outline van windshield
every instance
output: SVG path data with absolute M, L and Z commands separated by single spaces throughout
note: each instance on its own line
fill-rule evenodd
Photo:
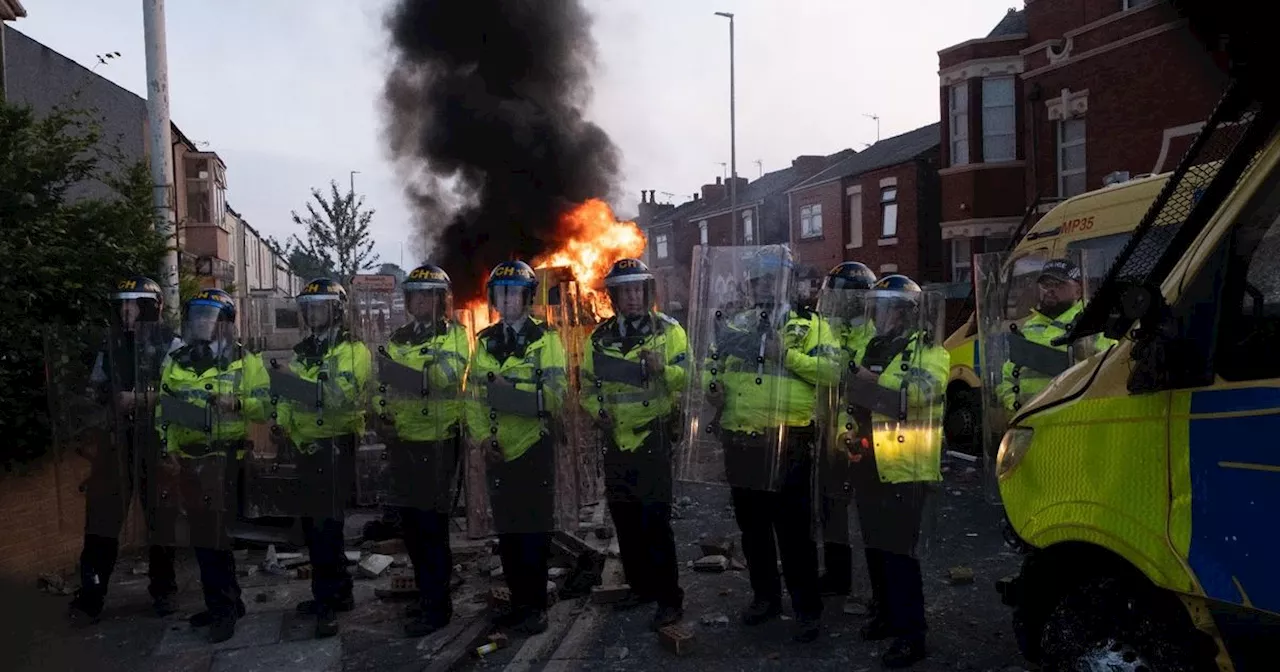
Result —
M 1101 285 L 1103 279 L 1131 236 L 1131 232 L 1127 231 L 1104 236 L 1073 241 L 1066 246 L 1068 251 L 1079 251 L 1082 268 L 1086 280 L 1085 287 L 1089 294 Z

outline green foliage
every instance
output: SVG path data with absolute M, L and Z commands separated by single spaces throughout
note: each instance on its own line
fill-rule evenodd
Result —
M 306 279 L 324 275 L 304 273 L 295 265 L 295 258 L 313 266 L 304 270 L 326 269 L 344 283 L 360 271 L 373 268 L 378 261 L 378 255 L 372 252 L 373 242 L 369 228 L 375 210 L 365 209 L 363 197 L 357 198 L 354 192 L 341 193 L 335 180 L 331 182 L 328 198 L 317 188 L 312 188 L 311 193 L 315 203 L 308 203 L 305 217 L 295 211 L 291 213 L 294 223 L 304 228 L 306 237 L 291 236 L 288 249 L 289 261 L 294 272 Z
M 0 436 L 4 436 L 0 459 L 7 468 L 43 455 L 50 445 L 51 427 L 48 399 L 58 401 L 83 389 L 66 389 L 91 360 L 109 307 L 108 294 L 118 278 L 136 273 L 154 274 L 164 253 L 165 241 L 154 230 L 151 182 L 146 166 L 124 163 L 108 143 L 102 142 L 99 127 L 90 113 L 59 108 L 42 117 L 25 107 L 0 102 L 0 209 L 4 233 L 0 237 L 0 361 Z M 108 198 L 82 198 L 79 190 L 96 182 L 108 187 Z M 46 373 L 54 382 L 46 386 Z
M 300 242 L 296 236 L 292 236 L 282 245 L 273 237 L 269 237 L 269 244 L 278 251 L 280 258 L 284 260 L 291 272 L 306 281 L 321 277 L 334 277 L 336 274 L 331 262 L 311 255 L 302 249 Z

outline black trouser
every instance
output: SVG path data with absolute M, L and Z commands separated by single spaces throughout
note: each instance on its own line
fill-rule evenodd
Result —
M 555 527 L 555 446 L 552 437 L 546 437 L 531 445 L 525 453 L 512 461 L 488 465 L 487 480 L 504 575 L 511 594 L 513 609 L 544 612 L 547 607 L 547 592 L 546 588 L 552 531 Z
M 86 489 L 85 533 L 80 560 L 81 589 L 78 599 L 87 606 L 101 608 L 118 558 L 119 539 L 134 492 L 134 464 L 140 466 L 140 473 L 136 474 L 140 502 L 148 527 L 153 525 L 153 513 L 148 505 L 147 460 L 136 460 L 133 443 L 134 434 L 131 428 L 120 435 L 113 435 L 110 439 L 120 445 L 104 445 L 99 449 Z M 148 550 L 150 583 L 147 590 L 154 600 L 177 592 L 174 562 L 175 551 L 172 547 L 151 545 Z
M 892 634 L 907 637 L 923 637 L 926 627 L 921 569 L 918 558 L 914 555 L 918 541 L 927 488 L 923 483 L 886 484 L 880 482 L 873 468 L 863 478 L 859 478 L 854 494 L 864 543 L 869 577 L 872 588 L 873 616 L 886 621 Z
M 241 602 L 241 591 L 236 576 L 236 565 L 233 553 L 230 549 L 213 549 L 196 547 L 194 551 L 200 572 L 202 590 L 206 608 L 212 616 L 238 616 L 237 609 Z
M 317 602 L 331 606 L 352 596 L 352 579 L 346 568 L 344 527 L 345 507 L 351 495 L 354 484 L 354 452 L 357 441 L 353 434 L 315 441 L 316 452 L 298 454 L 298 469 L 301 473 L 321 475 L 314 483 L 314 493 L 320 496 L 306 501 L 306 507 L 317 513 L 300 518 L 309 551 L 312 570 L 312 595 Z
M 656 600 L 660 605 L 678 608 L 682 607 L 684 594 L 680 587 L 674 535 L 671 525 L 672 478 L 670 437 L 659 428 L 651 432 L 643 444 L 633 451 L 623 452 L 610 441 L 604 456 L 605 484 L 609 510 L 617 532 L 622 565 L 632 592 L 639 596 Z
M 406 548 L 412 562 L 416 581 L 419 591 L 419 601 L 425 616 L 430 619 L 448 620 L 453 612 L 449 590 L 453 564 L 449 540 L 449 515 L 444 511 L 398 507 Z
M 785 453 L 778 470 L 778 489 L 774 491 L 732 486 L 731 493 L 735 516 L 742 535 L 742 548 L 747 561 L 753 591 L 756 599 L 780 603 L 782 588 L 777 569 L 777 551 L 781 553 L 783 571 L 795 614 L 804 617 L 818 617 L 823 607 L 819 594 L 817 548 L 811 534 L 812 504 L 811 478 L 813 433 L 811 428 L 789 428 L 785 443 Z M 760 453 L 756 450 L 741 450 L 744 445 L 763 446 L 766 451 L 769 441 L 753 442 L 749 436 L 726 431 L 721 438 L 726 444 L 726 460 L 739 460 Z M 754 467 L 736 466 L 726 462 L 732 485 L 735 475 L 758 470 Z
M 825 569 L 827 582 L 830 587 L 846 591 L 850 589 L 852 582 L 852 550 L 848 538 L 848 498 L 823 496 L 821 500 L 824 535 L 823 552 L 823 562 Z

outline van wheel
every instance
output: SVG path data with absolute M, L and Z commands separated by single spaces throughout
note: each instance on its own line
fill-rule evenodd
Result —
M 1212 640 L 1191 625 L 1185 611 L 1174 599 L 1153 590 L 1114 578 L 1086 581 L 1068 593 L 1050 613 L 1041 632 L 1040 661 L 1044 672 L 1207 672 L 1216 669 Z
M 949 449 L 976 455 L 980 454 L 982 429 L 982 416 L 981 399 L 978 392 L 968 387 L 958 387 L 950 392 L 947 396 L 943 430 L 945 439 Z

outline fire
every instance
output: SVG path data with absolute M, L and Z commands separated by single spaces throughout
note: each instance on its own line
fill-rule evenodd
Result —
M 566 240 L 559 248 L 534 259 L 530 264 L 536 269 L 563 267 L 569 269 L 576 280 L 580 297 L 597 317 L 606 318 L 613 315 L 612 306 L 603 286 L 603 279 L 614 262 L 622 258 L 638 258 L 643 254 L 647 243 L 645 236 L 634 222 L 618 221 L 609 205 L 599 199 L 590 199 L 562 216 L 560 232 Z M 464 307 L 477 331 L 492 323 L 486 298 L 469 301 Z

